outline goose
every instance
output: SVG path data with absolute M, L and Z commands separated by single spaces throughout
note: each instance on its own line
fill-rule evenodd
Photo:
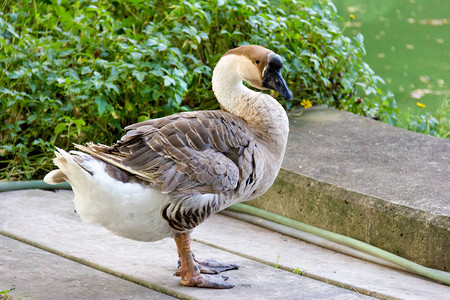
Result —
M 220 272 L 239 268 L 233 264 L 221 264 L 213 260 L 200 262 L 190 250 L 190 235 L 194 228 L 210 216 L 236 203 L 253 199 L 265 193 L 273 183 L 279 171 L 286 147 L 289 129 L 287 115 L 281 104 L 268 94 L 256 91 L 244 85 L 243 80 L 258 90 L 275 90 L 288 100 L 292 100 L 293 95 L 281 74 L 282 57 L 270 50 L 258 45 L 245 45 L 230 50 L 221 57 L 213 71 L 212 82 L 213 91 L 221 106 L 222 110 L 183 112 L 161 118 L 148 120 L 126 127 L 127 133 L 112 146 L 90 143 L 85 146 L 75 145 L 78 150 L 67 152 L 59 148 L 55 150 L 54 164 L 59 168 L 45 175 L 44 181 L 52 185 L 66 181 L 73 187 L 75 210 L 84 222 L 100 225 L 117 235 L 130 239 L 149 242 L 167 238 L 174 238 L 179 256 L 177 275 L 181 277 L 181 284 L 185 286 L 215 288 L 229 288 L 233 287 Z

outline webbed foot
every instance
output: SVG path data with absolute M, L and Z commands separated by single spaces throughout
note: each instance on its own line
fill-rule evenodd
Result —
M 190 278 L 185 278 L 183 276 L 180 282 L 185 286 L 194 287 L 210 288 L 221 289 L 229 289 L 234 287 L 235 286 L 225 281 L 228 280 L 228 277 L 221 275 L 198 274 Z
M 220 263 L 213 259 L 209 260 L 197 260 L 194 255 L 193 257 L 194 261 L 199 269 L 200 273 L 205 274 L 218 274 L 222 272 L 231 270 L 235 270 L 239 269 L 239 266 L 235 264 L 226 264 Z M 177 276 L 181 276 L 181 258 L 178 262 L 178 266 L 179 270 L 173 275 Z
M 239 266 L 235 264 L 226 264 L 220 263 L 215 260 L 211 259 L 212 260 L 207 260 L 201 261 L 194 258 L 194 260 L 199 268 L 201 273 L 208 274 L 217 274 L 226 271 L 232 270 L 236 270 L 240 267 Z

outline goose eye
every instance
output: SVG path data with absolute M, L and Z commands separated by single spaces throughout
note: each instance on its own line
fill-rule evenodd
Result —
M 260 64 L 260 60 L 256 60 L 258 59 L 254 60 L 255 65 L 256 64 Z

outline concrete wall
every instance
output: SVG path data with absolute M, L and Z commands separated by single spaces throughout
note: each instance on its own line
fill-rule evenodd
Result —
M 291 117 L 291 133 L 284 164 L 274 185 L 265 195 L 247 203 L 249 204 L 318 227 L 355 238 L 426 266 L 447 271 L 450 271 L 450 189 L 450 145 L 449 141 L 410 132 L 368 119 L 332 109 L 318 108 L 304 112 L 301 116 Z M 366 159 L 361 160 L 361 156 L 349 155 L 352 149 L 360 149 L 368 139 L 371 146 L 366 148 L 363 155 Z M 424 175 L 419 186 L 416 173 Z M 416 157 L 413 166 L 407 152 Z M 389 160 L 382 154 L 389 150 Z M 410 173 L 407 168 L 414 168 Z M 351 137 L 352 141 L 343 137 Z M 316 138 L 320 135 L 320 141 Z

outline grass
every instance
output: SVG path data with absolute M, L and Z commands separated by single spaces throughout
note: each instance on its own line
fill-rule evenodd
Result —
M 10 300 L 17 299 L 19 298 L 13 297 L 7 294 L 12 290 L 14 289 L 12 288 L 7 290 L 3 291 L 0 291 L 0 300 L 4 299 L 5 300 Z

